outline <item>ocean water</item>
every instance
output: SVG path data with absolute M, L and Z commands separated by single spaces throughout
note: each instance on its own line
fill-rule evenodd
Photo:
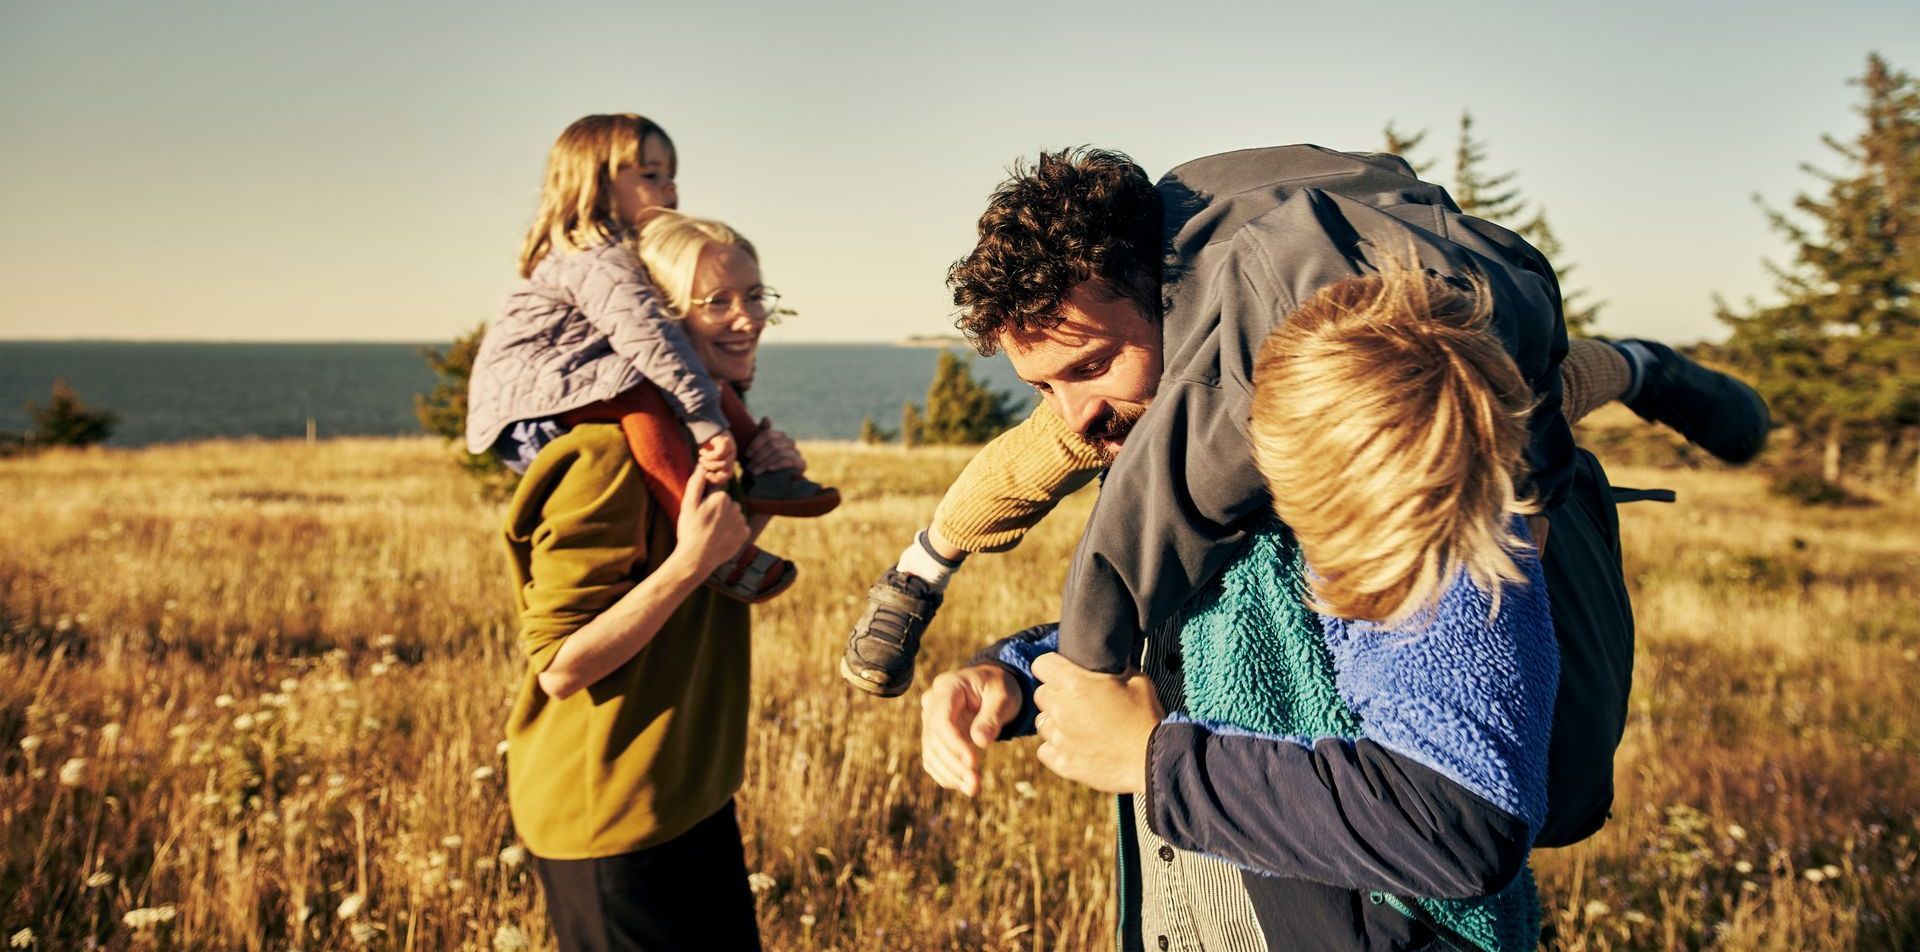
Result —
M 221 437 L 301 438 L 311 417 L 320 436 L 415 434 L 422 432 L 414 413 L 414 397 L 431 389 L 435 378 L 414 344 L 31 342 L 0 342 L 0 430 L 24 430 L 30 425 L 25 405 L 45 402 L 56 379 L 65 379 L 88 405 L 114 411 L 121 418 L 108 445 L 133 446 Z M 799 439 L 852 439 L 868 414 L 885 429 L 898 430 L 903 402 L 923 403 L 939 350 L 878 344 L 766 344 L 762 346 L 750 406 Z M 1027 406 L 1032 398 L 1003 356 L 974 359 L 974 372 L 995 388 L 1016 393 Z

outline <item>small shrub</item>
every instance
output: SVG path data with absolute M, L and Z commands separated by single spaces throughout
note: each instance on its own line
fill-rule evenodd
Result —
M 57 446 L 80 447 L 95 445 L 108 439 L 118 421 L 117 413 L 87 407 L 74 389 L 63 380 L 55 380 L 50 400 L 44 405 L 28 404 L 27 411 L 34 424 L 34 429 L 24 442 L 36 446 Z

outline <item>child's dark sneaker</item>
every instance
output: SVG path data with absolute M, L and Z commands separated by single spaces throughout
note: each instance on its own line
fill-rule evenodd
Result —
M 797 469 L 782 469 L 760 474 L 747 474 L 742 481 L 743 494 L 741 502 L 747 513 L 789 517 L 818 517 L 832 511 L 841 503 L 841 496 L 837 489 L 822 486 L 805 478 Z
M 1661 343 L 1631 339 L 1618 344 L 1641 348 L 1655 357 L 1651 364 L 1642 364 L 1639 392 L 1626 405 L 1645 420 L 1663 423 L 1719 459 L 1735 464 L 1751 461 L 1764 447 L 1770 426 L 1770 415 L 1764 400 L 1750 386 L 1730 376 L 1706 368 Z
M 783 593 L 797 579 L 797 569 L 792 562 L 750 545 L 736 557 L 716 568 L 705 581 L 705 585 L 733 599 L 751 604 L 763 602 Z
M 944 597 L 930 582 L 911 574 L 891 569 L 869 589 L 867 607 L 853 629 L 841 663 L 841 675 L 852 686 L 880 697 L 895 697 L 905 692 L 912 683 L 916 657 L 922 636 Z

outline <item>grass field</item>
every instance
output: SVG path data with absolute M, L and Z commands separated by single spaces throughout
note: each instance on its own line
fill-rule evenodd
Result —
M 234 948 L 536 949 L 550 947 L 537 887 L 509 826 L 498 741 L 517 667 L 495 504 L 480 499 L 434 441 L 406 439 L 291 443 L 234 443 L 52 454 L 0 463 L 0 937 L 14 948 Z M 1677 488 L 1680 504 L 1626 506 L 1622 522 L 1641 635 L 1631 724 L 1619 761 L 1616 818 L 1588 844 L 1535 855 L 1555 948 L 1882 949 L 1920 946 L 1920 551 L 1920 506 L 1902 501 L 1864 508 L 1804 510 L 1770 499 L 1754 474 L 1619 469 L 1616 482 Z M 815 475 L 846 490 L 848 503 L 829 519 L 776 525 L 764 544 L 802 564 L 794 591 L 755 611 L 755 711 L 741 815 L 768 948 L 1110 949 L 1111 804 L 1050 777 L 1020 744 L 997 751 L 984 794 L 974 802 L 938 791 L 918 767 L 916 703 L 852 696 L 832 670 L 863 591 L 926 517 L 966 451 L 808 446 Z M 987 638 L 1054 616 L 1064 565 L 1092 497 L 1083 493 L 1014 554 L 979 558 L 958 579 L 924 653 L 934 668 L 957 663 Z

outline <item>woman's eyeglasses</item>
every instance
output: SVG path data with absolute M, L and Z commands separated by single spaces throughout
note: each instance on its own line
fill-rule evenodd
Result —
M 779 292 L 771 288 L 760 288 L 743 293 L 724 291 L 690 302 L 690 307 L 694 312 L 711 321 L 723 321 L 737 311 L 752 320 L 768 324 L 778 324 L 781 312 L 778 307 L 781 296 Z

